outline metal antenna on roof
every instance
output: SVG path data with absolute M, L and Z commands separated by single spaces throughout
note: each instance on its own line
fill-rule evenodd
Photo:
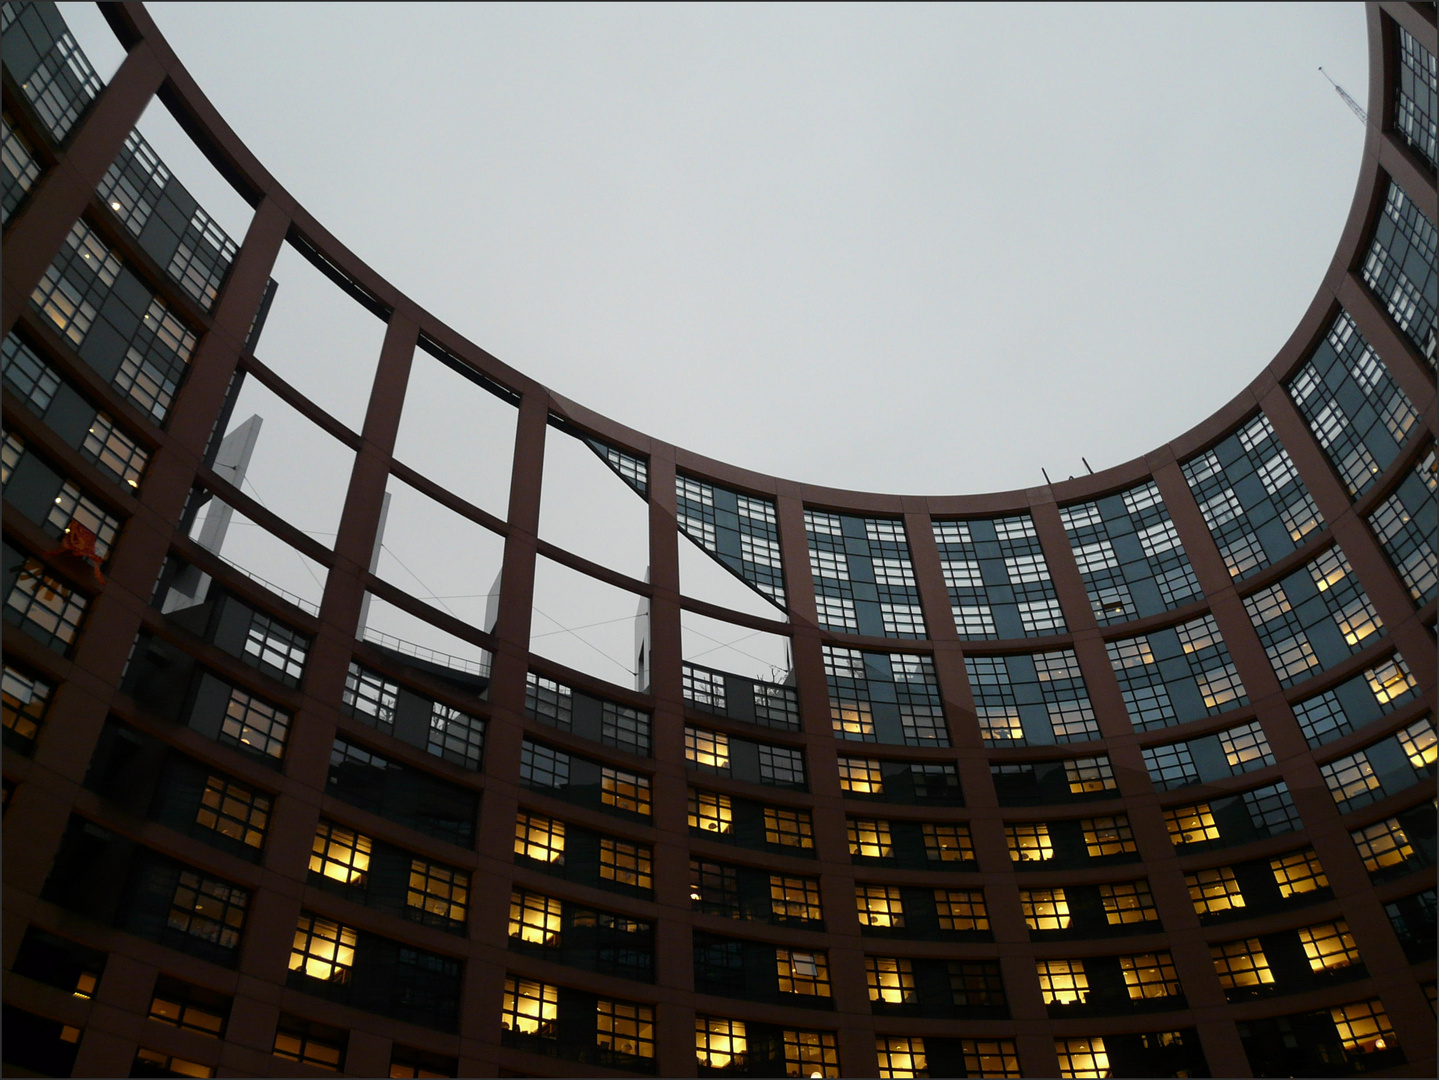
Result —
M 1321 65 L 1318 69 L 1331 84 L 1338 94 L 1359 119 L 1363 123 L 1367 125 L 1367 115 L 1364 109 L 1336 82 L 1326 73 Z

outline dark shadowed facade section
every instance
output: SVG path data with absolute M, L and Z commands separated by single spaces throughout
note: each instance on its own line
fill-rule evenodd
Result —
M 7 1069 L 66 1075 L 421 1075 L 1052 1076 L 1432 1075 L 1435 1062 L 1435 250 L 1435 5 L 1369 4 L 1368 135 L 1353 208 L 1319 292 L 1281 353 L 1221 412 L 1140 460 L 1064 483 L 1001 494 L 918 499 L 821 489 L 740 470 L 656 441 L 561 398 L 453 332 L 367 267 L 304 211 L 224 124 L 139 4 L 104 5 L 128 56 L 107 85 L 95 76 L 51 4 L 4 4 L 4 1053 Z M 286 244 L 385 325 L 362 425 L 336 420 L 256 357 Z M 393 457 L 412 366 L 437 361 L 489 391 L 515 422 L 506 514 L 489 514 Z M 375 575 L 373 558 L 396 479 L 502 546 L 497 605 L 475 626 Z M 231 411 L 250 379 L 329 435 L 353 460 L 333 542 L 323 544 L 243 490 L 257 429 Z M 624 576 L 537 538 L 545 443 L 573 439 L 603 460 L 620 495 L 648 513 L 647 580 Z M 532 605 L 538 564 L 598 579 L 638 607 L 636 686 L 617 686 L 532 653 Z M 255 212 L 244 237 L 228 237 L 133 129 L 156 94 Z M 793 666 L 766 679 L 704 666 L 681 652 L 682 612 L 784 637 Z M 315 597 L 291 596 L 217 554 L 234 514 L 318 567 Z M 693 543 L 755 592 L 762 617 L 681 595 L 679 545 Z M 465 661 L 364 630 L 373 600 L 438 628 L 470 651 Z

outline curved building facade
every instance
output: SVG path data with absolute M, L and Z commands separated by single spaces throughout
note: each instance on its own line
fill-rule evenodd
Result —
M 1222 1076 L 1433 1075 L 1435 1061 L 1436 344 L 1435 5 L 1369 4 L 1368 136 L 1351 214 L 1315 299 L 1279 355 L 1219 413 L 1141 459 L 1084 478 L 1003 494 L 925 498 L 821 489 L 737 469 L 647 437 L 560 397 L 456 334 L 351 254 L 286 192 L 220 118 L 139 4 L 103 5 L 127 56 L 107 84 L 95 76 L 52 5 L 4 3 L 4 1054 L 7 1074 L 110 1075 Z M 287 244 L 385 325 L 363 424 L 346 426 L 260 359 L 274 263 Z M 507 513 L 491 514 L 394 457 L 411 369 L 435 359 L 484 389 L 514 418 Z M 394 480 L 497 539 L 499 599 L 475 626 L 372 572 Z M 252 379 L 353 453 L 336 536 L 323 544 L 243 490 L 253 429 L 231 412 Z M 648 514 L 647 580 L 624 576 L 538 537 L 545 445 L 571 438 L 604 459 L 618 492 Z M 621 591 L 637 608 L 637 688 L 559 666 L 531 651 L 536 565 L 544 559 Z M 243 238 L 228 238 L 133 129 L 156 94 L 255 213 Z M 680 647 L 684 612 L 784 638 L 794 663 L 769 682 L 690 663 Z M 235 514 L 320 568 L 318 604 L 285 594 L 220 555 Z M 725 609 L 682 593 L 680 547 L 693 542 L 764 599 L 770 617 Z M 373 600 L 446 632 L 479 659 L 459 660 L 363 630 Z

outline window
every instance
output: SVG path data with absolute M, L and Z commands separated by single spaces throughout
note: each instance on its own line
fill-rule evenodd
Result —
M 777 875 L 770 875 L 771 914 L 776 918 L 786 920 L 819 921 L 823 919 L 820 899 L 819 886 L 817 879 Z
M 1397 738 L 1411 765 L 1416 771 L 1423 772 L 1433 765 L 1439 757 L 1439 739 L 1429 718 L 1424 716 L 1397 734 Z
M 726 709 L 725 684 L 724 677 L 721 673 L 684 664 L 682 668 L 683 693 L 686 701 L 698 708 L 723 714 Z
M 337 984 L 348 982 L 354 963 L 357 934 L 355 930 L 324 919 L 302 913 L 298 922 L 289 963 L 289 970 L 313 978 Z
M 722 835 L 729 835 L 732 830 L 733 819 L 731 799 L 727 795 L 690 788 L 688 792 L 688 824 L 689 828 Z
M 1397 1040 L 1379 998 L 1329 1009 L 1330 1015 L 1340 1036 L 1342 1048 L 1347 1052 L 1369 1053 L 1397 1046 Z
M 426 750 L 430 754 L 467 769 L 478 770 L 482 762 L 485 728 L 485 721 L 436 701 L 431 706 L 430 724 Z
M 869 819 L 851 819 L 847 823 L 850 856 L 874 858 L 889 858 L 893 856 L 892 840 L 888 821 Z
M 1205 804 L 1165 809 L 1164 815 L 1172 843 L 1176 846 L 1193 843 L 1200 843 L 1219 839 L 1220 835 L 1209 806 Z
M 1082 960 L 1036 960 L 1036 967 L 1043 999 L 1046 1004 L 1083 1004 L 1087 1002 L 1089 986 Z
M 604 700 L 601 704 L 601 743 L 626 750 L 647 757 L 650 752 L 650 719 L 648 714 Z
M 611 1053 L 652 1060 L 655 1055 L 654 1024 L 654 1011 L 652 1006 L 626 1002 L 602 1000 L 596 1001 L 596 1046 Z
M 990 927 L 983 892 L 979 890 L 939 890 L 933 893 L 940 930 L 963 931 L 987 931 Z
M 520 779 L 530 787 L 556 789 L 567 787 L 570 778 L 571 759 L 569 754 L 527 740 L 523 741 L 520 768 Z
M 169 927 L 202 940 L 230 949 L 238 947 L 249 898 L 248 890 L 212 879 L 193 871 L 183 870 L 180 875 L 170 906 L 167 922 Z
M 1134 881 L 1113 883 L 1098 886 L 1101 901 L 1108 925 L 1123 925 L 1157 921 L 1159 918 L 1147 879 L 1139 879 Z
M 1186 742 L 1178 742 L 1161 746 L 1142 748 L 1142 755 L 1151 782 L 1161 790 L 1181 787 L 1200 782 L 1199 773 Z
M 1118 815 L 1080 820 L 1088 856 L 1092 858 L 1137 852 L 1137 848 L 1127 815 Z
M 345 1033 L 337 1029 L 282 1014 L 276 1032 L 272 1052 L 274 1056 L 333 1071 L 339 1071 L 347 1041 Z
M 649 891 L 652 887 L 652 871 L 651 850 L 648 845 L 634 844 L 608 837 L 600 837 L 599 875 L 602 880 L 612 880 L 619 884 Z
M 565 846 L 565 827 L 564 822 L 521 811 L 517 816 L 515 850 L 517 855 L 556 865 L 563 865 Z
M 468 901 L 469 874 L 461 870 L 415 857 L 411 862 L 407 895 L 408 907 L 453 923 L 465 923 Z
M 1130 1000 L 1176 996 L 1181 993 L 1180 983 L 1169 952 L 1158 952 L 1128 956 L 1120 956 L 1119 962 Z
M 227 777 L 212 774 L 207 777 L 206 786 L 196 818 L 197 824 L 256 849 L 262 846 L 272 803 L 268 796 Z
M 1298 933 L 1311 969 L 1315 973 L 1346 967 L 1360 962 L 1359 952 L 1345 920 L 1340 919 L 1333 923 L 1301 928 Z
M 802 751 L 758 743 L 759 774 L 762 783 L 790 786 L 802 786 L 806 783 Z
M 883 1080 L 897 1080 L 928 1076 L 928 1066 L 923 1039 L 919 1037 L 893 1036 L 876 1036 L 876 1051 L 878 1062 L 878 1076 Z
M 1341 810 L 1348 809 L 1347 804 L 1362 798 L 1372 791 L 1381 790 L 1381 785 L 1366 755 L 1360 751 L 1320 766 L 1320 771 L 1332 797 Z
M 342 702 L 347 711 L 369 725 L 386 730 L 392 729 L 397 706 L 399 689 L 398 684 L 380 674 L 353 661 L 349 665 Z
M 559 947 L 561 940 L 563 906 L 560 900 L 521 889 L 514 889 L 511 895 L 508 933 L 511 938 L 548 947 Z
M 85 598 L 46 573 L 43 563 L 31 557 L 25 561 L 11 588 L 5 602 L 7 617 L 13 612 L 12 622 L 18 622 L 44 644 L 60 651 L 74 641 L 88 602 Z
M 806 849 L 813 849 L 813 832 L 811 816 L 808 811 L 786 809 L 774 807 L 764 807 L 765 842 L 769 844 Z
M 1219 732 L 1220 744 L 1231 772 L 1238 773 L 1274 764 L 1275 760 L 1259 721 L 1255 721 L 1249 724 Z
M 168 1055 L 145 1048 L 138 1048 L 132 1067 L 132 1075 L 138 1072 L 142 1075 L 158 1075 L 206 1078 L 215 1076 L 215 1067 Z
M 949 961 L 948 966 L 951 994 L 956 1006 L 967 1008 L 1003 1007 L 1007 1004 L 999 961 L 980 960 L 975 961 Z
M 786 1071 L 787 1076 L 819 1077 L 828 1078 L 839 1076 L 836 1034 L 826 1031 L 794 1030 L 784 1030 L 782 1034 Z
M 737 868 L 723 864 L 691 859 L 690 864 L 691 889 L 690 893 L 693 910 L 730 918 L 740 918 L 742 913 L 740 902 Z
M 802 952 L 785 949 L 776 949 L 776 962 L 779 992 L 824 997 L 830 997 L 830 988 L 826 954 L 822 952 Z
M 206 1036 L 218 1038 L 223 1035 L 231 1003 L 223 996 L 162 975 L 157 979 L 149 1010 L 149 1017 L 164 1024 L 194 1031 Z
M 220 741 L 255 751 L 265 756 L 277 759 L 283 756 L 291 716 L 272 705 L 233 686 L 221 727 Z
M 1047 861 L 1053 858 L 1054 852 L 1047 823 L 1005 825 L 1005 831 L 1010 857 L 1013 862 Z
M 1006 706 L 976 706 L 976 713 L 983 740 L 986 745 L 1004 745 L 1008 743 L 1024 744 L 1025 736 L 1017 708 Z
M 557 1037 L 558 991 L 556 986 L 507 976 L 502 1007 L 502 1029 L 513 1034 L 530 1035 L 553 1039 Z
M 745 1022 L 701 1014 L 697 1014 L 695 1020 L 696 1061 L 700 1067 L 721 1070 L 744 1064 L 747 1057 L 748 1047 Z
M 1070 794 L 1081 794 L 1098 793 L 1118 790 L 1110 761 L 1107 755 L 1066 760 L 1064 764 Z
M 457 1077 L 459 1073 L 457 1059 L 401 1045 L 393 1042 L 388 1075 L 391 1079 Z
M 973 861 L 975 857 L 972 844 L 969 827 L 963 824 L 922 823 L 921 829 L 925 845 L 926 857 L 929 861 L 948 862 L 958 862 Z
M 1386 867 L 1400 864 L 1412 857 L 1414 853 L 1406 835 L 1397 819 L 1391 818 L 1362 829 L 1351 831 L 1351 835 L 1368 871 L 1372 874 Z
M 915 984 L 912 963 L 909 959 L 876 957 L 869 956 L 865 959 L 867 981 L 870 1001 L 888 1004 L 913 1004 L 919 1001 Z
M 1021 1074 L 1016 1044 L 1012 1039 L 962 1039 L 961 1044 L 966 1075 L 972 1077 L 1019 1078 Z
M 148 453 L 132 438 L 118 427 L 109 415 L 100 410 L 96 415 L 81 445 L 81 454 L 95 462 L 100 469 L 132 488 L 137 488 L 148 463 Z
M 244 653 L 259 665 L 273 669 L 293 685 L 297 684 L 303 672 L 309 644 L 308 638 L 260 612 L 253 612 L 244 647 Z
M 1245 899 L 1231 867 L 1224 866 L 1200 871 L 1185 876 L 1191 900 L 1198 915 L 1215 914 L 1246 907 Z
M 900 888 L 891 886 L 857 884 L 855 888 L 856 903 L 861 926 L 884 928 L 902 928 L 905 924 Z
M 1226 990 L 1272 984 L 1274 979 L 1258 939 L 1247 939 L 1211 945 L 1211 956 L 1221 984 Z
M 50 683 L 35 676 L 26 674 L 7 663 L 3 667 L 3 691 L 0 695 L 3 700 L 3 726 L 6 732 L 12 732 L 23 740 L 33 742 L 37 735 L 54 688 Z
M 1060 1077 L 1065 1078 L 1096 1078 L 1111 1076 L 1109 1058 L 1102 1037 L 1083 1038 L 1055 1039 L 1055 1050 L 1060 1066 Z
M 531 672 L 527 674 L 525 710 L 528 715 L 541 722 L 564 731 L 571 730 L 573 695 L 571 689 L 553 680 L 542 677 Z
M 312 843 L 309 870 L 346 885 L 365 885 L 368 873 L 372 847 L 370 838 L 321 818 Z
M 602 804 L 649 818 L 651 811 L 651 782 L 649 777 L 607 767 L 601 767 L 601 794 Z
M 1047 889 L 1043 890 L 1021 890 L 1020 895 L 1022 909 L 1026 924 L 1031 930 L 1042 931 L 1067 929 L 1070 924 L 1070 913 L 1065 891 L 1061 889 Z
M 1400 656 L 1396 653 L 1392 658 L 1377 665 L 1365 672 L 1371 690 L 1380 705 L 1388 704 L 1406 695 L 1417 687 L 1417 682 Z
M 884 791 L 879 762 L 875 760 L 843 757 L 838 757 L 841 790 L 853 794 L 880 794 Z
M 1272 859 L 1269 864 L 1283 899 L 1328 887 L 1329 883 L 1317 855 L 1311 847 Z

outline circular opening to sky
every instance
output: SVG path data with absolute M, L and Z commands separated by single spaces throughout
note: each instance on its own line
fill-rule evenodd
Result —
M 1316 69 L 1321 64 L 1364 103 L 1367 48 L 1363 5 L 937 6 L 365 6 L 153 4 L 151 13 L 203 90 L 268 169 L 341 241 L 440 319 L 561 394 L 654 436 L 734 464 L 801 481 L 868 490 L 950 494 L 1028 487 L 1084 471 L 1112 466 L 1169 441 L 1229 400 L 1262 369 L 1293 330 L 1327 269 L 1353 194 L 1364 131 Z

